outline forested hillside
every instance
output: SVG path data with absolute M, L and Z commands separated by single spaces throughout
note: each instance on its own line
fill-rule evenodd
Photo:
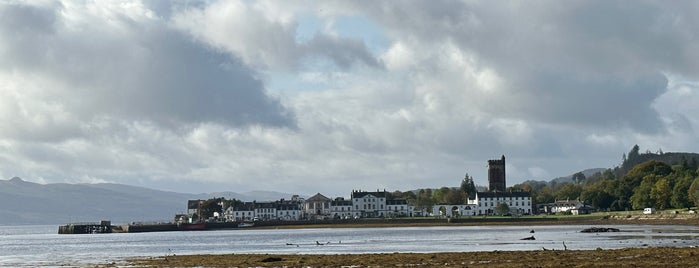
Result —
M 572 183 L 551 183 L 530 181 L 515 186 L 512 188 L 531 192 L 536 203 L 541 204 L 550 203 L 556 200 L 577 199 L 585 201 L 602 210 L 616 210 L 639 209 L 647 207 L 654 207 L 658 209 L 677 208 L 684 208 L 699 205 L 699 185 L 698 166 L 699 154 L 691 153 L 664 153 L 660 150 L 656 153 L 647 152 L 640 155 L 637 144 L 629 153 L 624 155 L 622 165 L 596 173 L 588 177 L 580 173 L 576 173 Z

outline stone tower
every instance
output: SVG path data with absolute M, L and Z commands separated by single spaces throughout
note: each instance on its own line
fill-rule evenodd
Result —
M 500 160 L 488 160 L 488 186 L 489 184 L 488 190 L 492 192 L 495 191 L 499 191 L 504 192 L 506 188 L 505 163 L 505 156 L 503 155 Z

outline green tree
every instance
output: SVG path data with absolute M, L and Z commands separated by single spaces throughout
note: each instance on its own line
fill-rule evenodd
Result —
M 689 188 L 688 193 L 689 199 L 693 202 L 695 206 L 699 206 L 699 177 L 696 177 L 693 181 Z
M 556 199 L 561 200 L 574 200 L 579 199 L 580 195 L 582 191 L 582 186 L 569 183 L 565 183 L 555 194 Z
M 572 177 L 573 182 L 579 184 L 585 181 L 586 177 L 582 172 L 576 172 Z
M 602 180 L 595 183 L 586 186 L 581 193 L 580 198 L 584 201 L 590 204 L 594 207 L 601 209 L 606 210 L 611 208 L 612 204 L 616 199 L 612 192 L 614 188 L 613 184 L 616 182 L 613 180 Z
M 450 190 L 443 197 L 446 204 L 453 204 L 451 205 L 458 204 L 466 204 L 467 202 L 467 197 L 466 193 L 460 190 Z
M 552 203 L 555 201 L 555 197 L 553 191 L 549 186 L 546 186 L 537 192 L 535 197 L 533 197 L 537 205 L 538 204 L 543 204 Z
M 672 195 L 672 189 L 669 182 L 666 178 L 660 178 L 655 184 L 651 191 L 651 196 L 654 202 L 657 209 L 666 209 L 670 207 L 670 203 Z
M 639 186 L 633 189 L 633 194 L 630 198 L 633 209 L 642 209 L 646 207 L 655 207 L 655 200 L 651 194 L 655 185 L 659 180 L 658 176 L 650 174 L 643 178 Z
M 676 179 L 672 192 L 671 202 L 671 206 L 677 208 L 686 208 L 691 207 L 693 203 L 691 201 L 689 195 L 689 189 L 693 181 L 694 177 L 689 174 L 685 174 Z
M 507 203 L 501 202 L 503 203 L 499 203 L 496 207 L 495 213 L 498 215 L 505 215 L 510 213 L 510 209 Z
M 618 199 L 616 205 L 617 209 L 624 209 L 632 207 L 637 209 L 652 206 L 649 195 L 651 190 L 658 178 L 667 176 L 672 173 L 672 168 L 664 162 L 650 160 L 635 166 L 625 175 L 623 176 L 615 193 Z M 642 181 L 651 174 L 652 176 L 649 182 L 642 186 Z M 635 200 L 630 197 L 636 195 Z M 636 188 L 641 187 L 641 189 Z
M 466 194 L 467 198 L 471 198 L 471 199 L 475 198 L 476 194 L 476 187 L 472 177 L 470 177 L 467 173 L 462 181 L 460 186 L 461 190 L 462 191 Z
M 448 187 L 442 187 L 434 191 L 432 197 L 435 203 L 440 204 L 446 204 L 447 202 L 445 198 L 445 196 L 452 190 Z
M 416 206 L 420 209 L 431 209 L 432 207 L 435 203 L 432 197 L 432 190 L 430 189 L 421 189 L 418 194 L 416 200 Z

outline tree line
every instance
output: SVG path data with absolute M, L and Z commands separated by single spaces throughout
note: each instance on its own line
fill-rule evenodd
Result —
M 559 200 L 579 200 L 584 201 L 601 210 L 636 210 L 651 207 L 658 209 L 681 208 L 688 208 L 694 206 L 699 206 L 699 167 L 693 154 L 667 154 L 678 162 L 669 164 L 665 161 L 655 160 L 659 158 L 667 161 L 660 156 L 664 155 L 661 150 L 657 154 L 648 152 L 644 154 L 639 154 L 637 144 L 629 153 L 624 155 L 622 164 L 617 167 L 600 172 L 588 177 L 581 173 L 573 175 L 571 183 L 564 183 L 552 184 L 544 182 L 535 182 L 531 181 L 516 185 L 510 188 L 532 192 L 533 201 L 538 204 L 550 203 Z

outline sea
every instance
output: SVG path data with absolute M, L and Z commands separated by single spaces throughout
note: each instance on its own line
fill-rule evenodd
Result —
M 58 226 L 0 226 L 0 267 L 81 267 L 93 265 L 114 263 L 118 265 L 130 258 L 194 254 L 237 254 L 241 253 L 280 254 L 348 254 L 371 253 L 417 253 L 529 250 L 574 250 L 611 249 L 637 247 L 699 247 L 699 226 L 661 225 L 636 225 L 602 226 L 620 229 L 620 232 L 596 233 L 583 233 L 579 231 L 592 226 L 574 225 L 549 225 L 543 226 L 454 226 L 418 227 L 362 228 L 246 229 L 203 231 L 58 235 Z M 520 240 L 532 236 L 536 240 Z

